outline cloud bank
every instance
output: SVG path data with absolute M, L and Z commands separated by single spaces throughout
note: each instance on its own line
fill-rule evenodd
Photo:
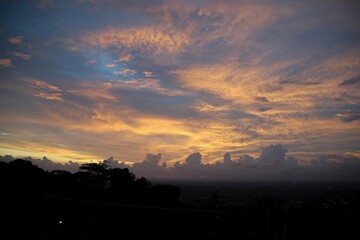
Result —
M 281 144 L 267 146 L 260 149 L 260 154 L 257 158 L 249 155 L 242 155 L 238 156 L 233 161 L 230 153 L 225 153 L 223 161 L 211 163 L 202 163 L 202 155 L 198 152 L 188 155 L 185 160 L 168 167 L 166 161 L 162 161 L 162 154 L 153 155 L 148 153 L 143 161 L 129 165 L 124 162 L 121 162 L 111 157 L 106 160 L 109 166 L 113 168 L 128 168 L 138 176 L 144 176 L 150 180 L 161 181 L 267 181 L 355 181 L 360 181 L 360 158 L 352 155 L 321 155 L 316 159 L 305 165 L 299 164 L 299 160 L 292 156 L 286 156 L 287 149 Z M 23 159 L 31 161 L 34 164 L 46 170 L 64 170 L 72 172 L 78 171 L 80 164 L 70 161 L 64 164 L 57 163 L 50 160 L 45 157 L 38 159 L 28 157 Z M 15 159 L 11 155 L 0 156 L 0 161 L 9 162 Z

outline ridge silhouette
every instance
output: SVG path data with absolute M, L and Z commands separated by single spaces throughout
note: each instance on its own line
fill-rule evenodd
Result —
M 8 163 L 0 162 L 0 186 L 1 194 L 0 239 L 122 239 L 129 236 L 135 239 L 142 238 L 171 239 L 303 239 L 307 236 L 320 237 L 333 237 L 345 239 L 359 239 L 360 222 L 355 218 L 360 213 L 359 200 L 359 185 L 335 185 L 339 190 L 334 191 L 330 188 L 322 189 L 323 184 L 270 183 L 242 184 L 241 199 L 244 205 L 232 205 L 224 186 L 222 191 L 215 191 L 206 199 L 208 189 L 191 185 L 195 190 L 192 197 L 201 196 L 200 200 L 183 202 L 184 198 L 180 201 L 181 189 L 177 186 L 166 184 L 153 185 L 149 180 L 143 177 L 138 178 L 126 168 L 111 168 L 107 161 L 82 164 L 78 172 L 72 173 L 61 170 L 45 171 L 28 161 L 18 159 Z M 182 188 L 189 192 L 189 186 L 183 185 Z

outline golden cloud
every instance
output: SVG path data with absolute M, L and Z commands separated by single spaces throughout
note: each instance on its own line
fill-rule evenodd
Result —
M 34 95 L 34 96 L 42 98 L 48 100 L 52 100 L 61 101 L 63 100 L 61 96 L 61 93 L 38 93 Z
M 122 48 L 135 49 L 140 51 L 149 53 L 157 55 L 166 54 L 175 54 L 181 52 L 185 45 L 189 42 L 185 35 L 175 32 L 166 32 L 158 28 L 146 27 L 139 27 L 141 28 L 119 29 L 110 28 L 104 31 L 101 31 L 97 33 L 91 33 L 83 37 L 83 40 L 87 43 L 91 45 L 96 45 L 105 48 L 112 46 L 117 46 L 115 47 Z M 129 60 L 132 58 L 128 55 L 119 58 L 120 61 Z

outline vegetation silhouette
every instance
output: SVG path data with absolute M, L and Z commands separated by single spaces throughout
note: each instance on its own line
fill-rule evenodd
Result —
M 8 163 L 0 162 L 0 188 L 1 192 L 0 239 L 121 239 L 129 235 L 133 238 L 180 239 L 231 239 L 235 238 L 250 239 L 302 239 L 306 237 L 333 237 L 345 239 L 360 239 L 360 222 L 352 220 L 360 213 L 359 185 L 332 185 L 340 190 L 332 191 L 329 185 L 303 184 L 271 183 L 245 183 L 237 187 L 242 190 L 238 199 L 238 204 L 234 204 L 225 186 L 208 192 L 208 188 L 195 187 L 192 196 L 201 196 L 192 202 L 181 199 L 181 193 L 186 186 L 181 189 L 177 186 L 165 184 L 154 185 L 144 177 L 137 178 L 128 168 L 110 168 L 108 161 L 82 164 L 77 172 L 73 173 L 61 170 L 45 171 L 28 161 L 18 159 Z M 350 190 L 342 189 L 348 186 Z

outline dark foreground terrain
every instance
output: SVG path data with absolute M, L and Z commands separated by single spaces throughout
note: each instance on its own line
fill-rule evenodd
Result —
M 48 173 L 24 162 L 14 164 L 1 165 L 1 234 L 0 239 L 173 239 L 304 239 L 313 238 L 360 239 L 360 183 L 312 183 L 308 182 L 292 183 L 281 182 L 235 183 L 224 183 L 174 182 L 169 185 L 152 185 L 144 179 L 137 179 L 129 173 L 110 170 L 103 171 L 106 166 L 86 166 L 80 175 L 61 172 Z

